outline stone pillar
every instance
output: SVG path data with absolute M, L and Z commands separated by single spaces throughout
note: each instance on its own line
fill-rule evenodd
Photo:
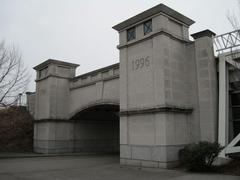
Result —
M 178 160 L 178 152 L 185 144 L 189 143 L 189 119 L 192 109 L 189 97 L 188 90 L 189 85 L 188 78 L 188 69 L 184 66 L 188 61 L 186 53 L 186 46 L 189 42 L 188 27 L 195 22 L 190 19 L 162 4 L 160 4 L 113 27 L 119 32 L 120 43 L 118 47 L 120 51 L 120 158 L 121 164 L 151 167 L 170 167 L 175 165 Z M 135 31 L 135 36 L 130 41 L 127 37 L 131 36 L 130 31 Z
M 219 115 L 218 130 L 219 128 L 218 135 L 218 142 L 224 147 L 228 145 L 229 141 L 229 98 L 229 82 L 228 75 L 229 77 L 228 67 L 228 63 L 227 65 L 225 54 L 219 56 L 219 100 Z M 225 154 L 221 154 L 224 155 L 225 157 Z
M 72 123 L 68 120 L 66 116 L 68 111 L 69 91 L 69 79 L 75 77 L 75 70 L 78 65 L 50 59 L 33 68 L 37 71 L 36 85 L 36 89 L 34 123 L 34 148 L 35 152 L 45 153 L 49 153 L 70 152 L 73 150 L 73 127 Z
M 205 30 L 191 35 L 195 40 L 194 44 L 195 48 L 195 56 L 197 75 L 198 94 L 198 98 L 199 108 L 195 110 L 199 113 L 199 118 L 200 126 L 199 124 L 200 132 L 200 139 L 198 140 L 203 140 L 213 142 L 217 140 L 217 103 L 218 105 L 217 98 L 217 69 L 216 62 L 214 54 L 212 38 L 215 34 L 209 30 Z

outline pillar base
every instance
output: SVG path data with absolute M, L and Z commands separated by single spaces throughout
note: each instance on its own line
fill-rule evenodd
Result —
M 151 161 L 140 160 L 130 159 L 125 159 L 121 158 L 120 160 L 120 164 L 122 165 L 131 166 L 141 167 L 152 168 L 161 168 L 170 169 L 175 167 L 179 165 L 179 161 L 167 162 Z
M 184 145 L 171 145 L 153 146 L 133 145 L 122 145 L 124 144 L 120 145 L 120 162 L 122 165 L 126 165 L 142 167 L 166 168 L 172 168 L 176 167 L 179 164 L 178 151 L 184 147 Z
M 38 153 L 49 154 L 69 153 L 72 153 L 74 149 L 73 148 L 74 142 L 69 140 L 34 140 L 34 152 Z

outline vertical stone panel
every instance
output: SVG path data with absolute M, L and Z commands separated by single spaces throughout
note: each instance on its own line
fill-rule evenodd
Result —
M 120 86 L 119 84 L 120 92 L 119 90 L 120 96 L 120 109 L 127 109 L 128 107 L 128 93 L 127 95 L 128 89 L 128 73 L 127 68 L 128 70 L 127 56 L 127 52 L 128 54 L 127 48 L 123 48 L 120 52 L 120 81 L 119 79 Z
M 199 109 L 200 126 L 201 140 L 211 141 L 212 142 L 217 140 L 217 103 L 216 105 L 217 99 L 217 75 L 216 64 L 213 49 L 212 36 L 215 34 L 208 30 L 191 35 L 195 38 L 195 50 L 196 54 L 195 56 L 196 60 L 197 74 L 198 89 Z

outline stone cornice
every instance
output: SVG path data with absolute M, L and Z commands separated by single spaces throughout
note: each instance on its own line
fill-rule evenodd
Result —
M 122 22 L 114 26 L 113 29 L 118 30 L 116 31 L 121 31 L 121 30 L 126 28 L 134 24 L 136 24 L 144 19 L 148 18 L 156 14 L 161 13 L 165 14 L 187 25 L 188 26 L 192 25 L 194 22 L 194 21 L 187 17 L 174 10 L 163 4 L 160 4 L 147 10 L 137 15 Z
M 49 65 L 49 64 L 53 64 L 62 65 L 75 68 L 79 66 L 79 64 L 70 63 L 58 60 L 50 59 L 47 60 L 40 64 L 34 67 L 33 69 L 38 70 L 39 70 Z
M 211 38 L 216 35 L 215 33 L 208 29 L 207 29 L 205 30 L 204 30 L 200 32 L 195 33 L 191 35 L 194 39 L 198 39 L 202 37 L 210 37 Z
M 161 113 L 170 113 L 187 114 L 191 114 L 193 110 L 193 108 L 185 107 L 180 107 L 168 106 L 164 106 L 160 107 L 156 106 L 157 107 L 143 108 L 133 109 L 125 110 L 121 110 L 120 112 L 120 116 L 126 116 L 137 115 L 144 114 Z

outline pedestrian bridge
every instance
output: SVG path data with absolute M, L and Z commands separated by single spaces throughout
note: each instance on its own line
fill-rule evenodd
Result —
M 212 142 L 220 140 L 227 145 L 229 138 L 226 129 L 228 121 L 227 99 L 228 95 L 226 84 L 230 87 L 233 99 L 235 104 L 231 105 L 233 112 L 239 112 L 239 76 L 231 66 L 225 65 L 225 61 L 214 57 L 212 37 L 216 34 L 209 30 L 205 30 L 191 35 L 194 40 L 190 40 L 188 29 L 195 21 L 162 4 L 160 4 L 113 27 L 119 34 L 119 43 L 118 47 L 120 55 L 119 63 L 79 76 L 75 75 L 76 68 L 80 65 L 51 59 L 44 62 L 34 68 L 37 72 L 36 85 L 36 93 L 32 97 L 31 112 L 34 108 L 34 151 L 42 153 L 87 152 L 120 152 L 120 164 L 153 167 L 170 167 L 177 164 L 179 150 L 189 143 L 201 141 L 208 141 Z M 235 145 L 239 139 L 239 120 L 230 124 L 231 139 L 235 138 L 226 152 L 238 151 Z M 218 125 L 223 132 L 217 139 Z M 238 120 L 240 113 L 233 113 Z M 223 68 L 218 70 L 217 62 Z M 229 70 L 229 79 L 225 74 Z M 230 64 L 236 64 L 233 59 Z M 223 79 L 218 82 L 218 76 Z M 231 80 L 228 84 L 227 79 Z

